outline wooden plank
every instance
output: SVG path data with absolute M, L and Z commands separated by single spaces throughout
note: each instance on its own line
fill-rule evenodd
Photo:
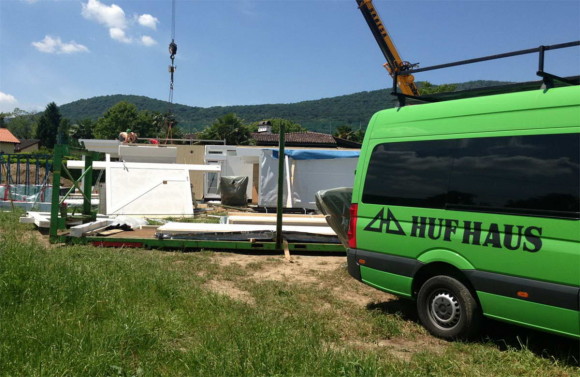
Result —
M 227 216 L 235 216 L 256 217 L 271 217 L 276 218 L 276 213 L 249 212 L 230 211 Z M 295 214 L 288 213 L 283 215 L 284 218 L 290 218 L 294 217 L 303 218 L 324 218 L 325 216 L 321 214 Z
M 198 223 L 181 223 L 171 222 L 157 228 L 159 233 L 179 234 L 188 233 L 198 233 L 243 232 L 276 231 L 276 225 L 258 225 L 236 224 L 220 224 Z M 296 232 L 332 236 L 337 234 L 328 226 L 299 226 L 283 225 L 283 232 Z
M 112 229 L 103 231 L 97 233 L 98 236 L 108 236 L 124 232 L 124 230 L 122 229 Z
M 289 245 L 288 241 L 284 239 L 283 242 L 284 254 L 286 261 L 291 262 L 293 262 L 292 261 L 289 249 Z
M 227 224 L 252 224 L 257 225 L 276 224 L 276 216 L 242 216 L 234 215 L 227 217 Z M 327 223 L 324 217 L 288 217 L 284 215 L 283 218 L 283 225 L 309 226 L 326 226 Z
M 70 235 L 73 237 L 81 237 L 87 233 L 99 229 L 104 228 L 110 225 L 114 220 L 110 219 L 106 219 L 102 220 L 99 220 L 92 222 L 75 226 L 70 228 Z

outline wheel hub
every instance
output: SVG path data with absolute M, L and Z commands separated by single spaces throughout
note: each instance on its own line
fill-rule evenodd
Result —
M 431 312 L 434 319 L 439 325 L 447 328 L 456 325 L 460 317 L 460 307 L 457 299 L 448 293 L 441 292 L 434 295 L 431 304 Z

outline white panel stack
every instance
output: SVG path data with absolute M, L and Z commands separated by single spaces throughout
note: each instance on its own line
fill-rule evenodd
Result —
M 107 200 L 106 210 L 108 215 L 193 215 L 193 204 L 190 180 L 188 170 L 178 165 L 166 164 L 141 164 L 131 164 L 130 168 L 121 164 L 111 164 L 106 168 L 107 184 L 106 182 Z
M 158 163 L 176 163 L 177 155 L 177 147 L 171 147 L 155 145 L 126 145 L 120 144 L 118 148 L 118 154 L 120 159 L 126 162 Z

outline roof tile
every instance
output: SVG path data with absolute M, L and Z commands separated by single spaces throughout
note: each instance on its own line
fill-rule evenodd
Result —
M 0 128 L 0 142 L 7 143 L 12 143 L 17 144 L 21 142 L 6 128 Z
M 308 132 L 293 132 L 285 134 L 285 143 L 296 143 L 319 144 L 329 145 L 328 144 L 336 145 L 336 142 L 333 136 L 328 134 L 306 131 Z M 252 138 L 256 140 L 257 143 L 264 142 L 278 142 L 279 138 L 279 134 L 263 133 L 252 133 Z

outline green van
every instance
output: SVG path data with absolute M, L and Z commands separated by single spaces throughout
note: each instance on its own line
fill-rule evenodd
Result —
M 349 273 L 355 278 L 373 287 L 416 301 L 419 319 L 433 335 L 449 339 L 469 337 L 477 332 L 483 316 L 580 339 L 580 85 L 542 90 L 534 90 L 396 108 L 378 112 L 370 120 L 358 163 L 352 197 L 347 256 Z

